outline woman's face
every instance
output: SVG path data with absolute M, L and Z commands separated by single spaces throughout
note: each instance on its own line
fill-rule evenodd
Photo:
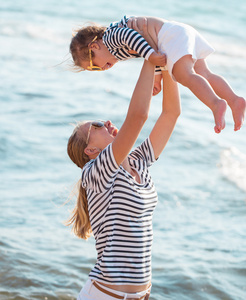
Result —
M 117 134 L 118 133 L 118 129 L 113 125 L 111 121 L 107 120 L 109 121 L 102 121 L 102 125 L 104 122 L 104 126 L 99 127 L 96 122 L 90 121 L 84 124 L 85 135 L 87 140 L 87 145 L 93 147 L 97 147 L 101 149 L 103 149 L 110 143 L 111 143 Z M 94 123 L 95 125 L 92 124 Z

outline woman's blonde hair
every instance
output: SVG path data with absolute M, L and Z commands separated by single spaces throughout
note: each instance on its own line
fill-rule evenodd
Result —
M 97 40 L 102 38 L 103 35 L 106 29 L 106 27 L 101 26 L 97 25 L 93 25 L 85 26 L 75 31 L 75 32 L 71 41 L 70 46 L 70 52 L 72 56 L 74 64 L 74 68 L 75 70 L 80 71 L 84 70 L 81 66 L 81 61 L 89 61 L 89 50 L 88 46 L 97 35 Z M 94 57 L 94 54 L 92 50 L 92 57 Z
M 73 225 L 72 230 L 77 237 L 85 239 L 85 240 L 89 238 L 92 232 L 90 221 L 89 219 L 88 206 L 86 191 L 82 186 L 81 179 L 77 182 L 77 187 L 78 193 L 77 200 L 75 208 L 73 209 L 71 217 L 64 223 L 68 226 Z M 91 159 L 85 154 L 84 150 L 87 145 L 85 141 L 86 140 L 85 133 L 81 130 L 81 126 L 86 122 L 78 122 L 74 130 L 68 141 L 67 148 L 67 152 L 70 158 L 78 167 L 82 169 L 86 163 Z

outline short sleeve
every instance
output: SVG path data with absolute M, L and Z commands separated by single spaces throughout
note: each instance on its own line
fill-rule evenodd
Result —
M 125 28 L 127 27 L 122 28 L 118 27 L 112 27 L 106 31 L 103 37 L 103 41 L 107 48 L 111 50 L 114 54 L 117 53 L 117 49 L 120 49 L 122 52 L 125 47 L 126 47 L 135 51 L 142 57 L 148 60 L 149 56 L 155 51 L 140 34 L 136 31 L 130 28 Z
M 83 189 L 91 189 L 95 191 L 93 192 L 99 193 L 103 192 L 111 187 L 113 181 L 118 171 L 119 167 L 115 160 L 112 149 L 112 144 L 109 144 L 95 159 L 90 161 L 86 164 L 82 170 L 82 177 L 81 175 Z
M 153 148 L 149 138 L 149 136 L 144 142 L 133 151 L 131 153 L 131 157 L 135 159 L 140 159 L 145 161 L 147 165 L 147 167 L 149 167 L 156 161 Z

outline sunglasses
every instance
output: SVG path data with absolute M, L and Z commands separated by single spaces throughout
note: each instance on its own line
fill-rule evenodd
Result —
M 95 36 L 93 40 L 88 44 L 89 54 L 90 67 L 89 65 L 87 68 L 87 70 L 92 71 L 103 71 L 103 69 L 102 68 L 98 66 L 94 66 L 92 60 L 92 49 L 91 51 L 90 46 L 95 40 L 96 42 L 97 36 Z
M 92 127 L 97 128 L 95 129 L 101 128 L 105 126 L 105 122 L 101 121 L 94 121 L 92 122 L 91 122 L 88 132 L 86 141 L 86 145 L 88 145 L 90 135 L 91 129 Z

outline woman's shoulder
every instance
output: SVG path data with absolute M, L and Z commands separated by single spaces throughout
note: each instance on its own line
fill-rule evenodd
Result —
M 95 172 L 99 170 L 103 170 L 104 169 L 109 168 L 114 171 L 119 168 L 115 160 L 112 148 L 112 143 L 109 144 L 109 145 L 100 152 L 96 158 L 92 159 L 84 165 L 83 169 L 82 170 L 82 174 L 90 172 L 90 170 L 95 170 L 92 172 Z
M 156 160 L 154 155 L 154 151 L 149 137 L 148 138 L 144 140 L 141 144 L 130 153 L 130 158 L 137 160 L 141 160 L 146 162 L 148 166 L 152 165 Z

